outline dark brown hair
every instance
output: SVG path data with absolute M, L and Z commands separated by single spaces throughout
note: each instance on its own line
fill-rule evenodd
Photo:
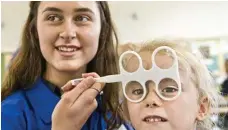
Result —
M 46 62 L 42 54 L 39 46 L 39 42 L 36 25 L 38 8 L 40 4 L 40 1 L 31 1 L 30 4 L 30 9 L 29 14 L 22 33 L 22 37 L 20 43 L 20 47 L 17 53 L 13 59 L 5 76 L 2 85 L 2 100 L 13 93 L 18 90 L 27 88 L 33 84 L 37 79 L 39 77 L 43 75 L 46 69 L 45 66 Z M 113 74 L 118 74 L 117 54 L 118 40 L 111 18 L 109 7 L 107 2 L 103 1 L 99 1 L 97 4 L 99 9 L 101 20 L 101 31 L 99 39 L 99 45 L 97 53 L 93 59 L 87 66 L 87 72 L 96 72 L 101 76 Z M 119 127 L 122 123 L 121 116 L 118 111 L 118 89 L 117 84 L 106 84 L 102 98 L 102 112 L 108 125 L 108 128 L 111 129 Z M 108 112 L 111 112 L 112 116 L 108 118 L 106 116 Z M 116 42 L 116 45 L 113 43 Z

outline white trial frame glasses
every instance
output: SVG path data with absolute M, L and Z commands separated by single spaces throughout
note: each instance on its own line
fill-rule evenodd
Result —
M 124 95 L 129 101 L 134 102 L 141 102 L 145 97 L 147 93 L 147 89 L 146 88 L 145 83 L 152 80 L 155 84 L 155 90 L 159 97 L 167 101 L 174 100 L 180 95 L 182 90 L 180 80 L 178 63 L 178 59 L 175 51 L 171 48 L 167 46 L 162 46 L 157 48 L 156 48 L 152 54 L 152 63 L 154 63 L 151 68 L 152 69 L 146 70 L 143 67 L 142 60 L 139 54 L 133 51 L 127 51 L 125 52 L 121 55 L 119 60 L 120 74 L 110 75 L 105 76 L 97 78 L 95 78 L 96 82 L 111 83 L 118 82 L 122 82 L 122 87 Z M 167 78 L 174 80 L 177 84 L 178 89 L 177 94 L 177 95 L 171 98 L 164 97 L 158 90 L 158 86 L 161 80 Z M 172 66 L 167 69 L 162 69 L 156 65 L 155 59 L 155 55 L 161 50 L 165 50 L 171 52 L 174 59 L 173 64 Z M 136 81 L 141 84 L 144 93 L 140 99 L 134 100 L 128 97 L 126 93 L 126 84 L 132 81 Z M 122 64 L 123 57 L 128 54 L 133 54 L 138 58 L 139 64 L 139 68 L 134 72 L 127 72 L 123 67 L 123 62 Z M 81 79 L 73 79 L 72 82 L 77 82 L 83 80 L 83 78 L 79 78 Z

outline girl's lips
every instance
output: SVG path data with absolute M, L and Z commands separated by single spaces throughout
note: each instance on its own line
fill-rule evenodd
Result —
M 143 118 L 143 120 L 144 122 L 149 123 L 161 122 L 165 122 L 169 121 L 165 118 L 157 115 L 149 115 Z

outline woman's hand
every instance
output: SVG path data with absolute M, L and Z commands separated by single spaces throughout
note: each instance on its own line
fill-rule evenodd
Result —
M 89 73 L 81 75 L 84 79 L 80 82 L 73 85 L 71 81 L 70 81 L 63 86 L 62 89 L 64 93 L 61 98 L 61 99 L 56 106 L 53 112 L 52 117 L 52 130 L 80 130 L 86 122 L 92 113 L 96 108 L 98 104 L 96 100 L 96 97 L 103 88 L 105 84 L 97 83 L 96 83 L 94 78 L 100 77 L 95 73 Z

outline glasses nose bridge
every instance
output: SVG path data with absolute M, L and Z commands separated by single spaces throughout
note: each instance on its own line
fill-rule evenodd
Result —
M 149 96 L 157 95 L 158 96 L 157 92 L 156 91 L 156 84 L 153 82 L 155 81 L 149 80 L 145 82 L 144 86 L 146 89 L 145 88 L 146 92 L 146 97 L 145 98 L 147 98 Z
M 156 90 L 156 86 L 154 85 L 148 85 L 150 86 L 146 86 L 146 90 L 147 92 L 145 98 L 146 99 L 144 99 L 146 104 L 151 104 L 152 103 L 158 105 L 156 106 L 160 106 L 162 104 L 162 100 L 160 96 L 159 95 Z

